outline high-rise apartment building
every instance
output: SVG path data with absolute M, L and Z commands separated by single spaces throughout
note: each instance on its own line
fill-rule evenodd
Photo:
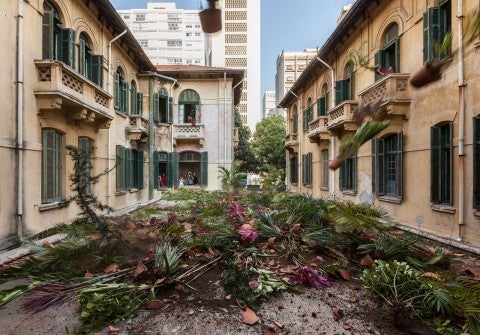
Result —
M 282 51 L 282 53 L 278 55 L 276 65 L 275 89 L 276 99 L 276 104 L 278 105 L 285 95 L 290 89 L 312 59 L 316 57 L 318 50 L 319 49 L 312 48 L 306 49 L 300 52 L 286 52 Z
M 175 64 L 190 65 L 205 65 L 205 35 L 202 30 L 198 14 L 198 10 L 186 10 L 177 8 L 175 3 L 171 3 L 149 2 L 146 9 L 140 9 L 118 10 L 118 12 L 134 35 L 153 64 L 160 65 Z
M 277 115 L 282 115 L 283 117 L 283 113 L 279 114 L 278 113 L 276 106 L 275 95 L 275 91 L 265 91 L 263 98 L 262 118 L 271 117 Z
M 217 0 L 216 7 L 222 9 L 222 31 L 207 35 L 202 31 L 198 14 L 199 10 L 189 10 L 177 9 L 175 3 L 148 3 L 147 9 L 119 10 L 119 12 L 154 64 L 182 64 L 205 65 L 235 69 L 240 69 L 245 71 L 241 101 L 238 107 L 243 123 L 249 126 L 253 132 L 255 125 L 261 118 L 260 67 L 260 0 Z

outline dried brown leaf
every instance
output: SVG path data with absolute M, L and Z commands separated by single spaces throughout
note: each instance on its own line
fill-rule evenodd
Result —
M 146 307 L 148 309 L 159 309 L 162 305 L 162 301 L 158 300 L 159 299 L 155 299 L 147 302 Z
M 104 273 L 107 274 L 118 272 L 119 268 L 118 264 L 113 263 L 109 265 L 104 269 Z
M 257 316 L 254 311 L 247 307 L 241 313 L 243 317 L 243 323 L 247 324 L 248 325 L 254 325 L 259 322 L 259 318 Z
M 148 268 L 142 263 L 144 262 L 139 261 L 137 264 L 136 268 L 133 275 L 134 277 L 135 278 L 142 273 L 148 270 Z
M 336 272 L 345 280 L 350 281 L 351 279 L 351 275 L 350 275 L 349 271 L 348 271 L 344 269 L 337 269 Z
M 373 266 L 373 262 L 372 258 L 368 255 L 366 255 L 360 262 L 360 263 L 362 266 L 366 266 L 370 268 Z
M 339 309 L 336 307 L 332 307 L 331 310 L 336 320 L 340 319 L 343 315 L 343 311 Z

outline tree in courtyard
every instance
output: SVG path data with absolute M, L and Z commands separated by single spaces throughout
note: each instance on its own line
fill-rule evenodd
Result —
M 286 159 L 285 148 L 285 136 L 286 128 L 284 118 L 281 116 L 275 116 L 273 117 L 265 118 L 257 124 L 252 143 L 253 151 L 259 161 L 263 165 L 267 164 L 283 171 L 285 170 Z
M 235 109 L 234 118 L 234 125 L 239 128 L 239 141 L 237 150 L 235 151 L 235 155 L 234 157 L 235 161 L 241 161 L 237 169 L 242 172 L 250 172 L 255 169 L 256 165 L 255 157 L 253 153 L 252 148 L 250 141 L 250 131 L 248 127 L 242 124 L 240 114 L 237 109 Z

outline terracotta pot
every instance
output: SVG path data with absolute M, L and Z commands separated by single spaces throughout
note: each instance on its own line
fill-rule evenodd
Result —
M 221 9 L 212 8 L 208 8 L 210 9 L 206 9 L 199 12 L 200 22 L 201 22 L 202 30 L 207 33 L 214 33 L 220 31 L 222 27 L 221 13 Z
M 335 170 L 342 166 L 344 164 L 345 160 L 341 158 L 337 157 L 330 161 L 329 164 L 329 168 L 333 170 Z
M 438 64 L 434 63 L 427 63 L 419 70 L 411 76 L 410 80 L 410 84 L 415 87 L 418 88 L 422 87 L 430 83 L 440 79 L 440 68 Z

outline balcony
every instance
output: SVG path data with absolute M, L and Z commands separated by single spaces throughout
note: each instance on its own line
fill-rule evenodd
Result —
M 330 133 L 327 128 L 328 126 L 328 117 L 326 116 L 320 116 L 315 119 L 308 124 L 309 129 L 308 130 L 308 136 L 311 143 L 315 143 L 320 144 L 321 141 L 330 141 Z
M 97 128 L 109 128 L 112 118 L 109 113 L 109 105 L 112 97 L 104 90 L 63 63 L 58 61 L 45 60 L 35 61 L 38 72 L 38 80 L 34 92 L 37 99 L 39 114 L 50 111 L 57 113 L 62 113 L 67 119 L 77 123 L 84 122 Z
M 130 141 L 136 141 L 142 143 L 146 143 L 148 136 L 148 120 L 140 115 L 130 115 L 129 117 L 130 125 L 127 130 L 128 135 Z
M 191 124 L 174 124 L 173 127 L 173 135 L 174 145 L 177 145 L 180 141 L 184 142 L 189 141 L 197 141 L 203 147 L 204 135 L 204 125 L 200 124 L 195 124 L 195 127 Z
M 298 134 L 296 133 L 286 134 L 285 148 L 291 153 L 298 153 L 298 149 L 299 145 L 298 140 Z
M 380 110 L 376 111 L 386 118 L 400 117 L 406 120 L 408 117 L 409 106 L 411 101 L 408 82 L 410 74 L 398 73 L 393 73 L 379 80 L 359 93 L 360 103 L 363 106 L 370 105 Z
M 346 100 L 341 103 L 328 111 L 328 124 L 327 129 L 330 131 L 335 133 L 340 136 L 345 132 L 355 131 L 358 127 L 353 118 L 355 112 L 358 106 L 358 102 L 354 100 Z

